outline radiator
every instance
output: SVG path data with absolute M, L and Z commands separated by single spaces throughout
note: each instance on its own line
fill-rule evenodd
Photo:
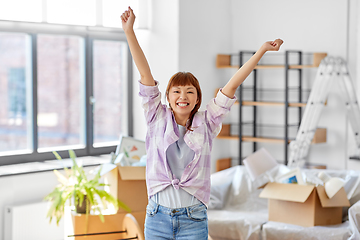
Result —
M 38 202 L 40 203 L 35 203 L 17 206 L 9 206 L 5 207 L 4 232 L 4 240 L 64 240 L 64 230 L 63 219 L 59 222 L 59 226 L 56 225 L 56 219 L 52 220 L 50 225 L 49 220 L 46 216 L 48 208 L 48 202 Z

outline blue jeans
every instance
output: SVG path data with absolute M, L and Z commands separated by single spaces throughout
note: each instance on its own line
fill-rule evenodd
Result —
M 205 205 L 201 203 L 193 206 L 183 208 L 173 209 L 159 205 L 150 199 L 146 210 L 145 229 L 145 239 L 148 240 L 173 239 L 180 240 L 208 240 L 208 228 L 207 209 Z

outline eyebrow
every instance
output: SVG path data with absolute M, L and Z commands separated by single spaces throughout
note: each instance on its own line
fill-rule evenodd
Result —
M 197 89 L 193 86 L 189 86 L 189 87 L 186 88 L 188 89 Z M 178 86 L 174 86 L 171 88 L 175 88 L 180 89 L 180 87 Z

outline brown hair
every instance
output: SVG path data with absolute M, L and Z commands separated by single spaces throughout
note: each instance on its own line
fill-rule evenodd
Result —
M 194 115 L 199 109 L 201 104 L 202 96 L 200 85 L 198 81 L 194 75 L 189 72 L 177 72 L 179 73 L 174 74 L 170 79 L 167 86 L 166 92 L 167 100 L 168 98 L 169 90 L 174 86 L 181 86 L 192 85 L 196 88 L 198 101 L 194 108 L 191 112 L 189 118 L 189 124 L 186 126 L 187 130 L 192 131 L 191 127 Z

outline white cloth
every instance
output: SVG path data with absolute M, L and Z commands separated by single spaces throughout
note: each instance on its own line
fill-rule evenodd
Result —
M 345 180 L 345 189 L 350 203 L 355 203 L 349 208 L 348 213 L 349 221 L 346 215 L 343 223 L 338 225 L 308 227 L 304 227 L 283 223 L 268 221 L 267 204 L 267 199 L 263 199 L 258 197 L 261 190 L 253 187 L 258 183 L 252 182 L 244 166 L 236 166 L 211 175 L 211 180 L 212 186 L 208 214 L 209 234 L 212 240 L 284 240 L 290 239 L 297 240 L 308 239 L 321 240 L 325 239 L 330 240 L 360 240 L 360 171 L 344 170 L 325 170 L 332 177 L 340 177 Z M 308 180 L 315 180 L 320 170 L 302 170 Z
M 349 221 L 350 225 L 353 230 L 353 232 L 349 240 L 360 240 L 360 201 L 359 201 L 356 203 L 351 207 L 350 207 L 348 215 L 349 215 Z

